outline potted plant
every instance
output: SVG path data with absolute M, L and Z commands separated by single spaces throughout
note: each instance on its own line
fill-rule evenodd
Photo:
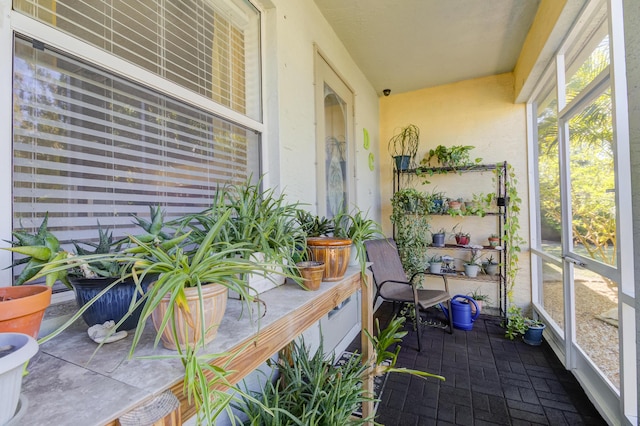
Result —
M 0 287 L 0 333 L 6 333 L 10 332 L 26 334 L 37 339 L 40 327 L 46 308 L 49 306 L 52 292 L 51 287 L 44 285 L 21 285 L 23 286 Z
M 322 262 L 325 264 L 324 281 L 339 281 L 345 274 L 349 264 L 352 242 L 350 238 L 336 236 L 336 218 L 331 219 L 316 217 L 309 213 L 305 212 L 299 212 L 297 218 L 301 229 L 306 233 L 306 251 L 310 260 Z M 339 215 L 338 218 L 343 217 L 347 217 Z M 339 236 L 342 231 L 338 231 Z
M 488 295 L 484 294 L 478 289 L 477 289 L 472 292 L 468 294 L 475 301 L 478 308 L 481 311 L 485 302 L 489 304 L 491 300 Z M 472 315 L 475 314 L 476 308 L 475 304 L 471 304 L 471 311 Z
M 543 331 L 546 327 L 546 325 L 540 321 L 522 315 L 522 308 L 515 305 L 513 305 L 508 308 L 505 337 L 511 340 L 521 335 L 523 336 L 525 343 L 536 346 L 541 344 Z
M 5 425 L 13 418 L 17 408 L 21 391 L 23 372 L 25 364 L 38 352 L 38 345 L 35 339 L 31 336 L 22 333 L 6 332 L 0 332 L 0 396 L 0 424 Z
M 523 336 L 523 341 L 528 344 L 533 346 L 537 346 L 541 345 L 543 333 L 546 327 L 541 321 L 529 318 L 525 318 L 525 324 L 527 328 Z
M 428 265 L 426 252 L 432 241 L 430 234 L 430 217 L 428 213 L 431 209 L 431 199 L 428 195 L 413 188 L 405 188 L 395 193 L 392 199 L 392 211 L 391 220 L 395 229 L 395 238 L 403 266 L 409 276 L 425 270 Z
M 197 243 L 190 239 L 188 232 L 181 243 L 167 246 L 161 244 L 145 243 L 131 236 L 134 247 L 124 250 L 131 256 L 118 259 L 120 261 L 134 261 L 133 275 L 142 279 L 149 275 L 158 275 L 158 279 L 150 286 L 142 297 L 143 307 L 133 340 L 134 348 L 142 335 L 146 320 L 151 318 L 157 333 L 156 343 L 161 339 L 164 346 L 170 349 L 208 343 L 214 339 L 226 307 L 228 290 L 232 290 L 239 294 L 243 300 L 250 302 L 253 298 L 246 282 L 243 278 L 243 274 L 265 271 L 270 264 L 258 264 L 237 254 L 249 250 L 244 243 L 232 243 L 216 240 L 232 214 L 228 209 L 202 239 L 198 239 Z
M 465 245 L 463 246 L 469 245 L 470 241 L 470 233 L 466 232 L 463 232 L 462 229 L 458 230 L 457 229 L 460 224 L 456 224 L 458 225 L 455 225 L 452 231 L 454 237 L 456 241 L 456 244 L 461 245 Z
M 311 291 L 315 291 L 319 289 L 324 276 L 325 267 L 324 262 L 314 261 L 302 261 L 296 263 L 296 267 L 302 279 L 301 285 L 306 289 Z
M 48 286 L 52 286 L 58 280 L 74 290 L 77 304 L 87 325 L 91 326 L 113 320 L 117 325 L 117 330 L 129 330 L 135 328 L 140 310 L 130 312 L 130 307 L 143 292 L 147 282 L 135 283 L 130 274 L 131 264 L 115 261 L 105 255 L 113 255 L 121 249 L 123 242 L 114 242 L 111 233 L 104 231 L 98 222 L 98 242 L 73 242 L 75 249 L 74 253 L 63 250 L 56 236 L 47 230 L 48 214 L 43 220 L 36 234 L 30 234 L 24 230 L 14 231 L 14 247 L 7 249 L 26 256 L 15 261 L 12 266 L 23 264 L 27 265 L 18 278 L 16 284 L 39 277 L 44 276 Z M 162 224 L 162 214 L 159 208 L 151 207 L 151 223 L 141 218 L 135 218 L 144 231 L 138 238 L 147 241 L 167 241 L 168 236 L 160 231 Z
M 232 243 L 244 243 L 244 250 L 237 255 L 253 260 L 257 263 L 268 263 L 274 265 L 271 271 L 248 274 L 244 276 L 253 292 L 259 294 L 284 283 L 284 269 L 300 260 L 296 256 L 297 250 L 303 243 L 305 235 L 297 223 L 298 205 L 287 203 L 284 194 L 277 195 L 274 189 L 260 190 L 261 180 L 254 184 L 248 180 L 240 185 L 226 185 L 218 188 L 211 207 L 200 213 L 180 218 L 180 227 L 189 229 L 193 232 L 192 240 L 197 243 L 202 240 L 210 229 L 218 223 L 227 210 L 232 214 L 219 233 L 217 240 Z
M 440 274 L 442 269 L 442 257 L 438 255 L 435 255 L 430 258 L 428 262 L 429 266 L 429 272 L 435 274 Z
M 441 228 L 439 231 L 432 233 L 432 245 L 435 247 L 443 247 L 445 246 L 445 242 L 446 234 L 444 228 Z
M 460 215 L 462 215 L 462 210 L 463 200 L 460 198 L 456 199 L 448 199 L 448 213 L 453 216 Z
M 482 268 L 486 275 L 495 276 L 498 272 L 499 263 L 493 258 L 493 255 L 490 255 L 486 260 L 482 262 Z
M 362 274 L 364 274 L 366 269 L 366 251 L 364 243 L 365 241 L 377 238 L 383 236 L 382 229 L 379 223 L 367 217 L 367 213 L 362 211 L 355 207 L 351 213 L 344 213 L 337 215 L 334 219 L 335 226 L 334 231 L 334 235 L 342 238 L 351 239 L 352 243 L 352 247 L 349 265 L 360 265 Z
M 471 255 L 470 259 L 464 262 L 464 267 L 465 275 L 472 278 L 477 277 L 478 273 L 480 269 L 480 265 L 478 264 L 479 256 L 479 250 L 475 248 L 472 248 Z
M 447 167 L 454 169 L 461 167 L 479 163 L 483 160 L 481 158 L 477 158 L 472 161 L 470 159 L 470 152 L 475 146 L 452 146 L 448 148 L 442 145 L 438 145 L 435 149 L 430 149 L 421 162 L 421 164 L 428 166 L 432 166 L 431 160 L 434 159 L 440 166 Z
M 410 124 L 398 130 L 400 131 L 388 141 L 388 148 L 389 152 L 394 159 L 396 171 L 404 171 L 409 169 L 416 155 L 419 143 L 420 132 L 418 127 L 412 124 Z
M 498 234 L 491 234 L 488 238 L 489 246 L 494 248 L 500 245 L 500 238 Z
M 370 376 L 379 376 L 389 373 L 404 373 L 423 378 L 433 378 L 445 381 L 445 377 L 418 370 L 395 367 L 401 347 L 397 344 L 394 351 L 388 350 L 391 346 L 400 342 L 407 332 L 399 330 L 405 322 L 405 317 L 394 317 L 385 329 L 380 330 L 379 323 L 376 319 L 376 336 L 372 335 L 368 330 L 363 330 L 372 343 L 373 353 L 369 359 L 364 359 L 361 353 L 345 353 L 345 356 L 338 358 L 331 352 L 328 356 L 324 353 L 322 340 L 312 355 L 303 340 L 292 342 L 288 350 L 277 365 L 279 377 L 273 380 L 267 380 L 263 388 L 253 394 L 254 399 L 234 406 L 248 416 L 248 424 L 270 426 L 293 425 L 343 425 L 366 424 L 373 422 L 373 412 L 370 418 L 354 418 L 353 414 L 363 402 L 372 400 L 376 396 L 363 393 L 362 382 Z M 265 407 L 270 407 L 272 412 L 265 411 Z

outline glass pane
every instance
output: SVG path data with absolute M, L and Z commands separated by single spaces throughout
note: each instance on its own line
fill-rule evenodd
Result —
M 327 203 L 328 216 L 332 217 L 347 208 L 347 188 L 346 181 L 347 177 L 346 160 L 346 139 L 347 129 L 346 104 L 331 87 L 325 84 L 324 110 L 325 112 L 325 133 L 326 163 L 325 167 L 326 173 Z
M 540 242 L 559 246 L 561 241 L 560 178 L 559 160 L 557 102 L 555 87 L 544 100 L 538 104 L 537 110 L 538 158 L 538 191 L 540 226 Z
M 261 119 L 260 98 L 260 74 L 259 45 L 260 13 L 249 1 L 231 2 L 224 0 L 183 0 L 179 2 L 157 1 L 134 2 L 122 0 L 96 0 L 88 1 L 66 0 L 16 0 L 13 7 L 19 11 L 182 86 L 218 103 L 257 120 Z
M 575 296 L 576 343 L 592 361 L 618 389 L 620 385 L 619 368 L 618 304 L 618 284 L 594 272 L 579 268 L 574 268 Z
M 566 102 L 568 103 L 590 83 L 610 64 L 609 49 L 609 36 L 607 35 L 600 39 L 596 46 L 590 50 L 589 44 L 583 49 L 590 53 L 585 59 L 578 54 L 577 60 L 568 66 L 567 73 L 570 77 L 566 81 Z M 583 63 L 578 61 L 583 59 Z
M 616 225 L 615 180 L 611 100 L 609 89 L 569 121 L 569 156 L 572 220 L 573 249 L 576 253 L 614 267 L 616 266 Z
M 541 265 L 542 275 L 542 303 L 544 308 L 560 329 L 564 329 L 564 306 L 563 277 L 561 265 L 541 259 L 538 260 Z M 560 250 L 559 245 L 556 250 Z

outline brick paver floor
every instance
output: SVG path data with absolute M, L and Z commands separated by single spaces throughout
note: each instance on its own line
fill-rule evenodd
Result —
M 397 366 L 440 374 L 446 378 L 445 382 L 433 379 L 424 379 L 403 374 L 389 374 L 378 407 L 376 421 L 385 426 L 452 425 L 607 425 L 588 399 L 573 375 L 565 369 L 547 344 L 536 347 L 527 345 L 523 341 L 505 339 L 500 317 L 480 316 L 470 331 L 457 330 L 451 335 L 445 330 L 429 327 L 423 329 L 421 353 L 417 351 L 417 336 L 408 320 L 406 328 L 410 333 L 404 338 Z M 392 304 L 385 303 L 375 312 L 383 327 L 392 315 Z M 353 343 L 349 350 L 357 349 L 359 338 Z

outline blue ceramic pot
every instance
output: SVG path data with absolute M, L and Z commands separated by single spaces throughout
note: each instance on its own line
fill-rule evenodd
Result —
M 102 324 L 107 321 L 112 320 L 117 323 L 129 313 L 129 307 L 134 297 L 138 300 L 141 296 L 132 278 L 130 278 L 115 285 L 111 288 L 91 305 L 82 315 L 83 319 L 88 326 L 92 326 L 96 324 Z M 118 278 L 70 278 L 70 281 L 75 291 L 76 301 L 79 308 L 86 304 L 103 290 L 115 281 Z M 142 305 L 132 312 L 132 313 L 117 330 L 130 330 L 136 328 L 142 309 Z M 141 286 L 146 291 L 147 285 L 154 281 L 156 277 L 146 277 Z
M 409 170 L 411 157 L 407 155 L 401 155 L 399 156 L 395 156 L 394 159 L 395 160 L 396 170 L 400 171 L 404 171 L 408 169 Z
M 542 325 L 530 326 L 525 333 L 523 337 L 524 342 L 530 345 L 537 346 L 541 345 L 542 340 L 543 332 L 547 325 L 543 324 Z

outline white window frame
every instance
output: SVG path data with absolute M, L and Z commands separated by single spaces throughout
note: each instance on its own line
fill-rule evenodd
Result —
M 11 240 L 12 224 L 12 213 L 12 126 L 13 48 L 14 32 L 38 40 L 46 41 L 47 45 L 137 83 L 209 112 L 219 117 L 256 132 L 262 135 L 259 148 L 263 171 L 267 170 L 264 165 L 269 164 L 266 139 L 268 134 L 268 128 L 265 124 L 267 117 L 267 109 L 265 105 L 267 80 L 265 74 L 268 58 L 263 48 L 259 49 L 261 57 L 260 77 L 262 82 L 261 97 L 262 121 L 255 120 L 182 87 L 134 64 L 128 62 L 83 41 L 13 10 L 11 0 L 0 0 L 0 58 L 5 59 L 0 62 L 0 179 L 5 184 L 0 186 L 0 205 L 9 206 L 0 210 L 0 240 Z M 265 9 L 258 4 L 251 2 L 261 15 L 259 32 L 262 40 L 266 40 Z M 12 269 L 0 269 L 0 287 L 12 284 Z M 0 268 L 10 265 L 12 261 L 11 252 L 0 250 Z M 265 186 L 270 187 L 276 176 L 263 180 Z M 67 299 L 72 295 L 65 295 L 62 299 Z

